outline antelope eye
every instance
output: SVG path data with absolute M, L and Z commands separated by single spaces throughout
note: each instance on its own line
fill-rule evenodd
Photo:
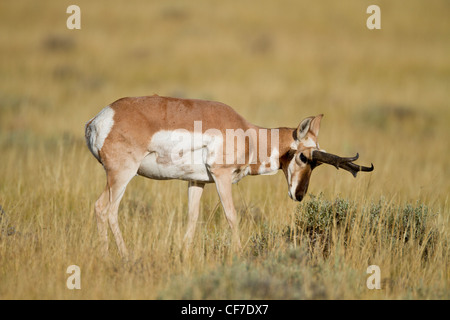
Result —
M 307 162 L 307 160 L 306 156 L 302 153 L 301 152 L 299 157 L 302 162 L 305 163 Z

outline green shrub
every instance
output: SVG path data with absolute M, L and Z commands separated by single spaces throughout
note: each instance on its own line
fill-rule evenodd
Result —
M 298 205 L 295 216 L 294 227 L 286 228 L 286 233 L 290 238 L 294 237 L 299 241 L 306 241 L 311 250 L 321 249 L 325 256 L 329 254 L 331 245 L 339 241 L 346 248 L 350 241 L 357 241 L 361 245 L 365 245 L 369 240 L 373 246 L 379 245 L 402 244 L 413 242 L 423 247 L 423 257 L 427 257 L 432 251 L 439 238 L 439 233 L 436 226 L 437 213 L 429 209 L 426 205 L 419 203 L 413 205 L 408 203 L 400 206 L 389 204 L 384 198 L 369 205 L 358 205 L 351 201 L 339 198 L 329 202 L 320 195 Z

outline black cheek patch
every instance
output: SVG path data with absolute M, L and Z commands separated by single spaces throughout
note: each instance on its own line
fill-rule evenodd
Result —
M 300 159 L 303 163 L 307 163 L 308 159 L 306 157 L 303 153 L 300 153 Z

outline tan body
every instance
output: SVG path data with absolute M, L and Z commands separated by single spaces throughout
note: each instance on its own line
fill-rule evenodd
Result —
M 219 102 L 170 98 L 155 95 L 147 97 L 125 98 L 118 100 L 103 110 L 86 124 L 86 139 L 88 147 L 105 169 L 107 176 L 106 188 L 95 204 L 98 227 L 103 245 L 103 251 L 107 251 L 107 223 L 114 234 L 121 255 L 127 257 L 127 251 L 118 224 L 118 206 L 128 183 L 136 174 L 155 179 L 177 179 L 189 181 L 189 222 L 184 242 L 189 245 L 192 241 L 199 212 L 199 203 L 205 183 L 215 182 L 228 222 L 233 231 L 235 245 L 240 247 L 237 218 L 231 194 L 231 185 L 247 175 L 270 174 L 282 168 L 288 181 L 289 195 L 300 202 L 307 190 L 311 172 L 314 167 L 297 159 L 300 153 L 311 159 L 313 150 L 318 150 L 317 137 L 322 116 L 306 118 L 297 129 L 284 128 L 268 129 L 256 126 L 248 122 L 230 107 Z M 247 133 L 245 143 L 239 144 L 232 135 L 226 135 L 233 131 Z

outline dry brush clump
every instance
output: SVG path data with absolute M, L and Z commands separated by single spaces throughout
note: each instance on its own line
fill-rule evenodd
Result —
M 161 299 L 301 299 L 380 298 L 421 298 L 426 297 L 443 298 L 448 297 L 446 286 L 449 277 L 438 266 L 448 260 L 448 236 L 439 225 L 440 213 L 420 202 L 400 204 L 383 198 L 373 202 L 353 201 L 339 197 L 329 200 L 320 195 L 299 204 L 294 213 L 293 224 L 283 227 L 275 227 L 263 222 L 254 226 L 253 231 L 241 256 L 194 272 L 173 277 L 157 296 Z M 380 264 L 382 272 L 382 290 L 373 292 L 366 287 L 365 282 L 368 276 L 365 269 L 371 264 Z M 433 279 L 433 288 L 424 282 L 424 278 Z M 218 240 L 216 246 L 226 245 Z
M 326 258 L 337 244 L 342 245 L 345 250 L 352 250 L 364 248 L 368 252 L 395 247 L 404 247 L 408 244 L 413 244 L 414 248 L 421 252 L 421 258 L 425 260 L 438 253 L 439 249 L 444 249 L 448 247 L 446 236 L 441 233 L 437 225 L 438 212 L 431 210 L 427 205 L 418 202 L 414 204 L 407 203 L 402 205 L 392 203 L 383 198 L 378 201 L 367 204 L 358 203 L 338 197 L 332 201 L 325 199 L 321 196 L 317 196 L 299 205 L 296 212 L 294 226 L 287 227 L 286 234 L 297 242 L 306 242 L 311 252 L 319 250 Z
M 337 246 L 341 246 L 346 250 L 364 250 L 368 252 L 375 252 L 382 249 L 404 247 L 412 244 L 420 253 L 421 258 L 425 261 L 448 247 L 448 236 L 439 229 L 438 219 L 440 213 L 419 202 L 401 204 L 390 202 L 383 198 L 375 202 L 365 203 L 353 201 L 339 197 L 332 200 L 325 199 L 323 195 L 314 196 L 298 205 L 294 215 L 293 223 L 279 230 L 270 227 L 265 223 L 261 224 L 249 240 L 249 250 L 252 256 L 260 256 L 280 245 L 280 240 L 286 244 L 294 243 L 308 246 L 310 254 L 319 254 L 326 259 Z

